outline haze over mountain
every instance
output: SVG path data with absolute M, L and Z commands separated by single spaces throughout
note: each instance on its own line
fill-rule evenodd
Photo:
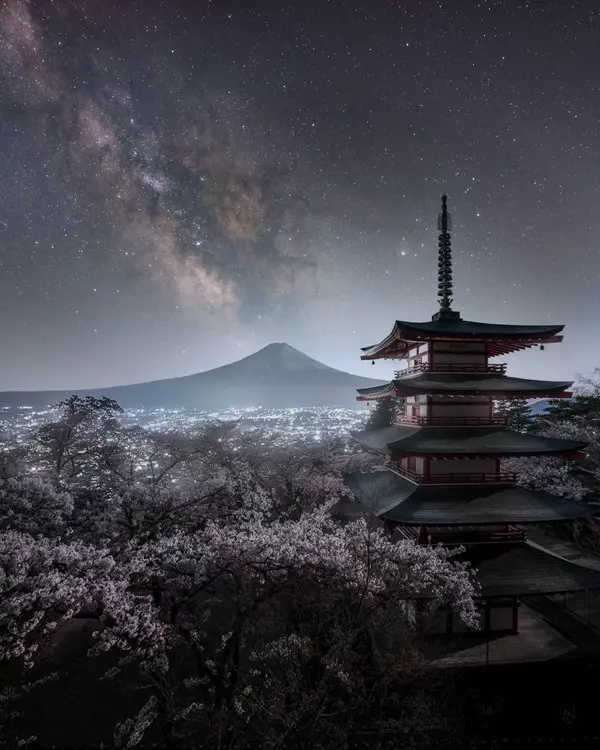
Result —
M 183 377 L 101 389 L 33 392 L 17 391 L 0 393 L 0 406 L 29 406 L 40 407 L 53 404 L 75 393 L 82 396 L 110 397 L 126 408 L 191 408 L 216 409 L 256 406 L 271 408 L 281 408 L 299 406 L 357 406 L 355 388 L 377 385 L 384 381 L 354 375 L 332 368 L 306 355 L 286 343 L 272 343 L 257 352 L 237 361 L 217 368 Z

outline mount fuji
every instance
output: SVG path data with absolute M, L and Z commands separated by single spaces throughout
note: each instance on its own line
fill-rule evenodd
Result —
M 281 408 L 307 406 L 324 406 L 357 407 L 355 389 L 382 384 L 383 381 L 355 375 L 332 368 L 314 359 L 285 343 L 272 343 L 252 354 L 239 360 L 217 368 L 186 376 L 136 384 L 87 390 L 26 392 L 18 391 L 0 393 L 0 405 L 9 407 L 24 406 L 40 407 L 53 404 L 75 393 L 81 396 L 106 396 L 115 400 L 124 408 L 186 408 L 217 409 L 241 407 Z

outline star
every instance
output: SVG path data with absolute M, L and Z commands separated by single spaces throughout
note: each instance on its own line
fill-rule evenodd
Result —
M 358 373 L 357 347 L 379 339 L 395 317 L 427 321 L 436 310 L 439 199 L 446 191 L 452 218 L 453 298 L 465 319 L 526 324 L 547 316 L 566 325 L 562 352 L 549 351 L 543 365 L 516 353 L 514 372 L 525 377 L 574 377 L 600 364 L 592 346 L 600 262 L 595 234 L 598 191 L 594 127 L 597 117 L 589 82 L 589 62 L 597 53 L 597 29 L 586 2 L 534 4 L 497 2 L 466 8 L 455 24 L 417 0 L 393 6 L 375 3 L 349 11 L 341 0 L 328 2 L 325 16 L 307 16 L 303 4 L 286 4 L 286 10 L 241 3 L 231 10 L 216 3 L 190 4 L 149 0 L 143 4 L 0 2 L 0 247 L 3 359 L 0 389 L 60 389 L 64 383 L 124 383 L 180 375 L 182 352 L 197 370 L 217 366 L 272 341 L 286 341 L 312 356 L 327 353 L 327 364 Z M 23 337 L 17 321 L 28 321 L 27 351 L 41 353 L 34 367 L 23 355 Z M 60 356 L 46 354 L 51 340 Z M 156 341 L 166 342 L 156 358 Z

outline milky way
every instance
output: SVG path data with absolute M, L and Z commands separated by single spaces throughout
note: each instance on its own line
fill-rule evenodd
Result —
M 359 349 L 387 335 L 395 318 L 426 319 L 436 310 L 435 223 L 440 193 L 447 192 L 454 219 L 455 302 L 465 318 L 512 323 L 567 323 L 565 343 L 546 352 L 514 356 L 514 374 L 573 376 L 600 364 L 598 337 L 600 266 L 596 244 L 600 100 L 595 72 L 599 59 L 600 10 L 595 2 L 450 2 L 288 3 L 4 0 L 0 5 L 0 295 L 3 360 L 0 389 L 98 386 L 184 374 L 234 360 L 273 340 L 284 340 L 333 366 L 387 377 L 386 364 L 368 369 L 358 361 Z

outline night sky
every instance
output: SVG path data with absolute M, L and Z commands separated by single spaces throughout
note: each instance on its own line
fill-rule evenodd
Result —
M 0 389 L 96 387 L 188 374 L 238 359 L 271 342 L 283 340 L 333 367 L 388 378 L 394 363 L 360 363 L 360 349 L 387 336 L 395 319 L 428 320 L 436 310 L 437 216 L 441 194 L 446 191 L 453 220 L 455 305 L 465 319 L 522 324 L 566 323 L 565 343 L 505 358 L 515 376 L 557 378 L 588 374 L 600 361 L 600 75 L 600 2 L 571 0 L 337 1 L 81 0 L 0 0 Z

